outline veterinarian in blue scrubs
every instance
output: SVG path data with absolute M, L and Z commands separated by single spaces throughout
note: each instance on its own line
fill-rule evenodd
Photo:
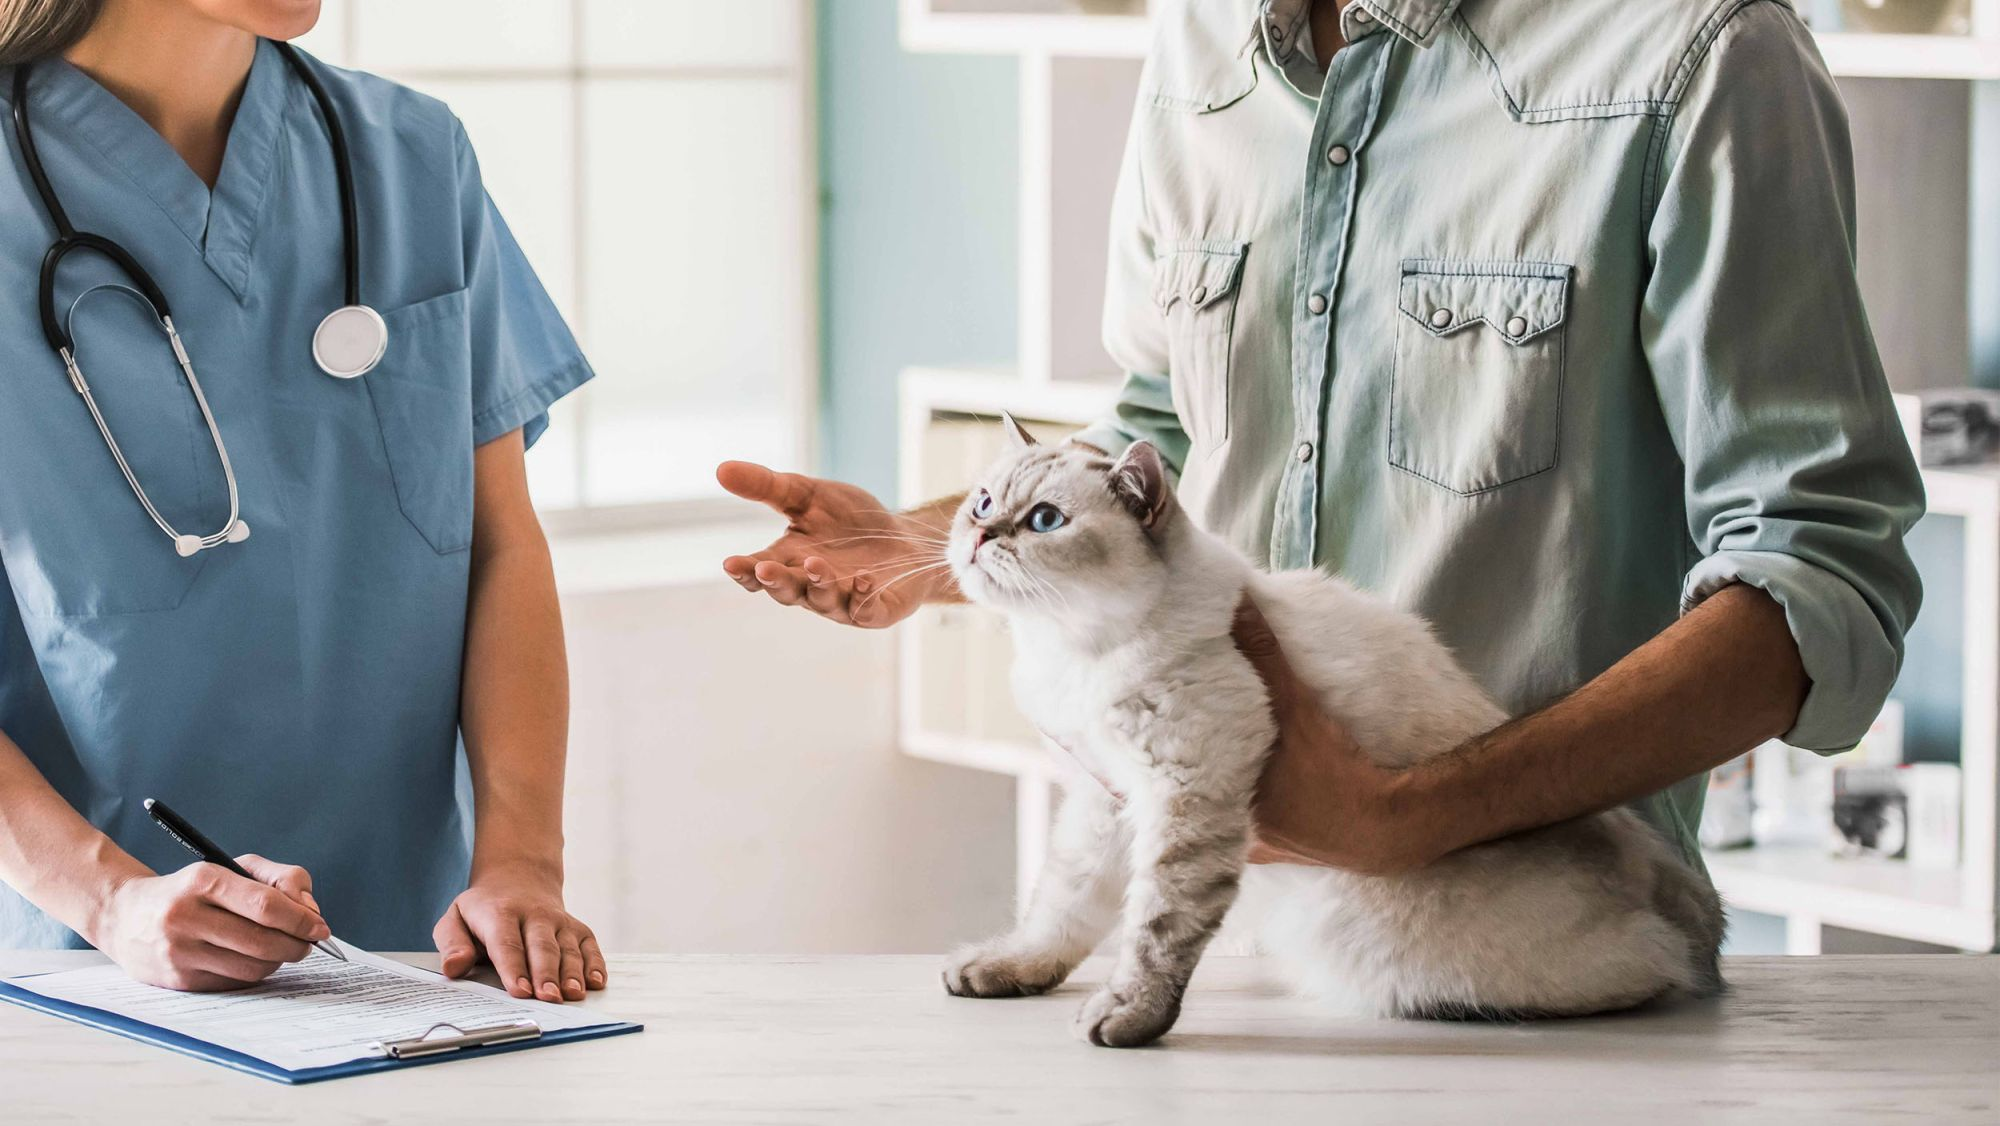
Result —
M 230 527 L 232 473 L 247 533 L 184 555 L 131 488 L 38 318 L 38 271 L 59 230 L 11 133 L 0 181 L 0 734 L 0 948 L 97 944 L 139 976 L 176 986 L 222 988 L 286 959 L 212 949 L 209 963 L 171 963 L 172 918 L 211 918 L 219 929 L 299 930 L 253 881 L 199 880 L 135 891 L 190 860 L 141 810 L 145 797 L 164 799 L 225 847 L 269 855 L 253 871 L 361 948 L 423 949 L 435 939 L 455 973 L 488 953 L 518 994 L 579 998 L 605 976 L 590 930 L 561 909 L 560 806 L 564 673 L 547 549 L 527 501 L 520 454 L 547 426 L 546 409 L 592 372 L 487 194 L 464 130 L 443 104 L 381 80 L 303 59 L 331 99 L 352 161 L 362 301 L 380 311 L 387 347 L 365 375 L 337 379 L 315 362 L 315 328 L 344 301 L 343 212 L 330 125 L 304 79 L 270 41 L 244 37 L 248 68 L 212 187 L 133 107 L 61 54 L 33 59 L 25 94 L 41 164 L 71 223 L 121 245 L 159 286 L 213 414 L 216 442 L 153 310 L 128 276 L 106 254 L 69 254 L 57 272 L 55 298 L 108 429 L 160 518 L 186 536 Z M 529 693 L 501 690 L 514 659 L 546 674 Z M 36 813 L 53 790 L 82 820 Z M 0 67 L 0 105 L 12 119 L 14 68 Z M 498 697 L 538 693 L 554 701 L 538 711 Z M 495 819 L 474 833 L 473 793 Z

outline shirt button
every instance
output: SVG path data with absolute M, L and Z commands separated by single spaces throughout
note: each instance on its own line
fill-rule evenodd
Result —
M 1507 335 L 1518 337 L 1524 335 L 1528 327 L 1525 319 L 1519 316 L 1511 317 L 1506 323 L 1505 328 Z
M 1198 286 L 1190 295 L 1191 303 L 1198 306 L 1204 301 L 1207 295 L 1207 291 L 1205 286 Z
M 1373 18 L 1371 13 L 1365 8 L 1355 5 L 1351 9 L 1353 14 L 1352 18 L 1356 24 L 1364 24 L 1370 22 Z
M 1351 154 L 1349 149 L 1343 145 L 1336 144 L 1328 151 L 1328 159 L 1334 166 L 1342 166 L 1349 162 Z
M 1302 463 L 1309 462 L 1312 458 L 1314 450 L 1312 442 L 1302 442 L 1298 447 L 1296 451 L 1296 457 L 1298 461 Z
M 1323 314 L 1328 306 L 1327 300 L 1323 295 L 1315 293 L 1310 296 L 1307 303 L 1309 311 L 1315 315 Z
M 1432 326 L 1439 328 L 1447 327 L 1452 323 L 1453 315 L 1449 309 L 1439 308 L 1430 313 L 1429 322 Z

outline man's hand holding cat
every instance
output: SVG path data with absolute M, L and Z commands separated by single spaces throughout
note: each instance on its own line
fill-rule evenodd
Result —
M 753 463 L 730 461 L 718 467 L 717 480 L 731 494 L 766 505 L 789 520 L 785 532 L 762 552 L 726 558 L 724 571 L 747 591 L 764 593 L 781 604 L 802 606 L 832 621 L 868 628 L 885 628 L 908 617 L 922 604 L 957 600 L 944 556 L 948 522 L 960 499 L 955 497 L 910 513 L 891 512 L 868 492 L 849 484 L 775 471 Z
M 1289 863 L 1335 867 L 1366 874 L 1391 874 L 1419 867 L 1437 857 L 1408 812 L 1404 774 L 1369 761 L 1347 731 L 1320 708 L 1310 689 L 1295 675 L 1267 621 L 1247 595 L 1239 606 L 1234 631 L 1235 642 L 1266 685 L 1279 731 L 1278 745 L 1264 769 L 1255 806 L 1256 828 L 1249 859 L 1254 863 Z

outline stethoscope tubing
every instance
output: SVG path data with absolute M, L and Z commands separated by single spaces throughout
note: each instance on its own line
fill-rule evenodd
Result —
M 27 106 L 31 62 L 16 66 L 12 84 L 13 127 L 32 183 L 58 233 L 39 265 L 38 310 L 46 339 L 61 360 L 72 387 L 82 400 L 124 479 L 152 522 L 174 542 L 183 558 L 225 542 L 242 542 L 250 531 L 241 519 L 238 481 L 221 432 L 161 289 L 135 257 L 112 239 L 75 228 L 42 164 Z M 77 354 L 72 322 L 81 298 L 102 287 L 123 290 L 149 304 L 168 340 L 214 446 L 228 490 L 229 516 L 219 531 L 199 536 L 180 534 L 154 504 L 117 440 L 84 375 Z M 343 220 L 344 306 L 337 313 L 359 309 L 379 323 L 380 317 L 361 303 L 358 209 L 350 152 L 340 118 L 328 93 L 301 55 L 287 43 L 273 42 L 290 69 L 305 83 L 318 108 L 328 134 L 337 179 Z M 109 284 L 88 288 L 71 303 L 68 319 L 56 316 L 55 277 L 64 258 L 78 250 L 101 254 L 120 268 L 137 287 Z M 351 379 L 374 365 L 372 358 L 354 371 L 327 370 L 329 374 Z

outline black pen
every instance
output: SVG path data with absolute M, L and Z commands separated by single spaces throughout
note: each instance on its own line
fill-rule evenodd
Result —
M 225 851 L 162 802 L 149 798 L 144 800 L 144 809 L 161 828 L 201 860 L 217 865 L 254 882 L 260 882 L 242 867 Z M 315 948 L 343 962 L 349 960 L 330 936 L 327 940 L 311 943 Z

